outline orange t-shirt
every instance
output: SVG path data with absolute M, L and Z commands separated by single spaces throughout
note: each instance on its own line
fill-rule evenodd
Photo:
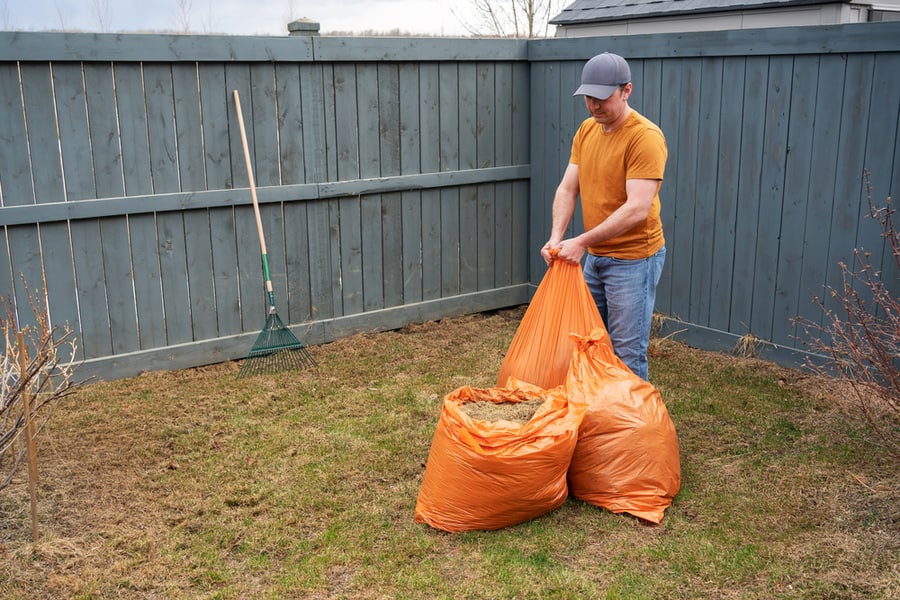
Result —
M 603 132 L 602 125 L 590 117 L 582 122 L 573 139 L 570 163 L 577 165 L 584 227 L 588 231 L 603 221 L 627 200 L 625 183 L 627 179 L 655 179 L 662 183 L 667 155 L 665 138 L 660 128 L 633 109 L 624 124 L 611 133 Z M 588 249 L 592 254 L 625 259 L 642 259 L 653 255 L 664 245 L 658 188 L 646 220 L 620 235 Z

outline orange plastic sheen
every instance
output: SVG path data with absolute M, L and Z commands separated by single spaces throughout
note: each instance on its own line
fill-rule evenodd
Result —
M 586 411 L 579 429 L 579 439 L 569 468 L 568 481 L 570 493 L 577 498 L 616 513 L 627 513 L 658 524 L 680 488 L 680 457 L 676 430 L 659 392 L 653 385 L 633 374 L 613 352 L 605 329 L 599 327 L 589 335 L 572 339 L 576 345 L 566 383 L 566 394 L 570 402 L 584 405 Z
M 512 377 L 549 390 L 564 383 L 575 344 L 569 334 L 586 335 L 598 327 L 605 328 L 599 312 L 584 279 L 580 264 L 561 260 L 554 260 L 545 274 L 535 293 L 507 351 L 499 372 L 497 385 L 501 387 L 507 384 L 507 378 Z
M 497 529 L 518 524 L 540 516 L 561 506 L 568 496 L 566 473 L 578 439 L 578 429 L 583 413 L 582 406 L 572 406 L 562 392 L 563 387 L 548 391 L 511 379 L 510 387 L 489 389 L 462 387 L 445 396 L 415 508 L 414 520 L 448 532 Z M 459 409 L 464 403 L 473 401 L 518 402 L 545 397 L 545 402 L 525 425 L 508 421 L 485 421 L 474 419 Z

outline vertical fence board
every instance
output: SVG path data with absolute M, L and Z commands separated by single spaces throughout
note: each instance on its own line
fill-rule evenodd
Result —
M 360 245 L 358 251 L 351 245 L 350 250 L 351 254 L 359 253 L 359 260 L 352 259 L 347 263 L 355 277 L 357 267 L 359 271 L 358 277 L 361 281 L 363 311 L 372 311 L 384 308 L 385 304 L 384 255 L 384 247 L 387 236 L 385 229 L 387 223 L 384 217 L 387 203 L 386 196 L 376 194 L 359 198 L 358 203 L 353 205 L 354 213 L 359 220 L 358 226 L 360 233 Z M 346 224 L 353 226 L 348 220 Z M 355 210 L 358 205 L 358 214 Z
M 287 277 L 285 303 L 286 312 L 282 315 L 291 323 L 302 323 L 313 319 L 310 295 L 310 267 L 311 263 L 308 239 L 308 233 L 310 225 L 307 216 L 307 202 L 285 203 L 284 208 L 284 231 Z
M 120 126 L 120 136 L 125 188 L 125 193 L 129 195 L 148 194 L 152 192 L 148 129 L 141 66 L 133 63 L 118 64 L 115 70 L 116 101 L 118 109 L 118 118 Z
M 404 194 L 400 192 L 393 192 L 382 195 L 382 211 L 380 217 L 382 224 L 382 259 L 381 268 L 382 272 L 383 302 L 383 307 L 393 307 L 402 305 L 404 301 L 404 291 L 406 274 L 404 270 L 406 259 L 404 252 L 404 206 L 403 202 Z M 416 254 L 413 248 L 413 261 Z M 415 221 L 413 224 L 417 225 L 419 221 Z M 418 205 L 417 201 L 414 206 Z
M 418 66 L 419 78 L 419 106 L 418 121 L 419 125 L 421 172 L 437 172 L 441 170 L 440 78 L 440 66 L 430 63 Z M 426 190 L 421 192 L 421 221 L 419 241 L 421 248 L 419 253 L 421 264 L 421 300 L 431 300 L 441 297 L 441 273 L 442 239 L 440 233 L 440 190 Z
M 54 65 L 53 72 L 56 108 L 59 132 L 59 148 L 61 155 L 67 200 L 72 200 L 97 197 L 93 174 L 94 169 L 91 160 L 89 127 L 87 118 L 85 94 L 82 72 L 80 63 L 65 63 Z
M 460 190 L 456 188 L 445 188 L 440 190 L 441 250 L 441 297 L 449 297 L 460 293 Z M 455 170 L 463 167 L 460 163 L 460 150 L 457 142 L 460 130 L 459 99 L 459 78 L 457 64 L 440 64 L 439 88 L 441 147 L 441 171 Z
M 202 138 L 207 188 L 212 189 L 228 189 L 234 187 L 233 162 L 241 159 L 241 154 L 233 158 L 233 148 L 240 154 L 240 145 L 233 146 L 231 136 L 236 128 L 235 113 L 224 65 L 217 63 L 202 63 L 197 66 L 202 119 Z M 209 260 L 212 267 L 211 275 L 215 308 L 214 315 L 215 329 L 220 336 L 232 335 L 241 331 L 241 312 L 239 280 L 237 270 L 237 257 L 235 223 L 235 210 L 231 207 L 209 208 Z M 202 265 L 205 259 L 200 255 L 203 241 L 197 236 L 197 261 Z M 202 329 L 212 329 L 214 324 L 210 321 Z M 196 305 L 196 310 L 202 310 L 203 305 Z
M 250 91 L 246 100 L 241 100 L 246 114 L 245 119 L 249 121 L 253 134 L 250 140 L 255 180 L 258 187 L 281 185 L 281 162 L 279 152 L 277 103 L 276 98 L 276 84 L 274 67 L 270 64 L 260 64 L 254 63 L 249 66 L 250 82 Z
M 363 211 L 362 202 L 359 196 L 337 200 L 339 223 L 338 229 L 340 242 L 339 248 L 340 256 L 341 274 L 340 278 L 342 306 L 343 314 L 351 315 L 360 313 L 365 310 L 365 304 L 363 278 L 363 256 L 364 234 L 362 227 L 364 213 L 369 218 L 374 218 Z M 371 207 L 370 202 L 366 207 Z
M 509 207 L 511 224 L 510 238 L 508 250 L 510 275 L 509 284 L 528 282 L 530 257 L 538 254 L 538 249 L 544 242 L 531 238 L 529 232 L 529 209 L 528 186 L 515 181 L 510 187 Z M 531 165 L 530 150 L 531 127 L 531 102 L 529 73 L 525 65 L 513 64 L 511 68 L 510 101 L 511 118 L 506 124 L 509 128 L 507 135 L 509 142 L 509 163 L 516 165 Z M 503 97 L 498 94 L 498 103 L 503 103 Z
M 661 216 L 668 245 L 666 267 L 663 271 L 657 293 L 664 300 L 667 314 L 686 319 L 689 312 L 689 302 L 690 276 L 689 269 L 690 251 L 690 239 L 683 239 L 687 212 L 692 212 L 693 200 L 687 197 L 687 191 L 679 183 L 679 178 L 692 162 L 688 153 L 685 157 L 686 164 L 682 167 L 680 161 L 675 162 L 663 182 L 660 192 L 670 200 L 661 205 Z M 669 155 L 682 156 L 682 145 L 688 144 L 691 134 L 690 124 L 681 122 L 680 109 L 686 77 L 683 61 L 679 60 L 665 66 L 663 74 L 666 101 L 659 125 L 666 135 Z
M 191 108 L 198 105 L 196 97 L 196 80 L 191 81 L 190 72 L 170 66 L 146 65 L 144 69 L 148 125 L 154 133 L 151 137 L 151 174 L 156 194 L 204 187 L 201 173 L 197 174 L 192 160 L 191 141 L 199 137 L 199 110 L 193 113 L 197 120 L 191 122 Z M 164 330 L 167 344 L 187 343 L 193 339 L 190 318 L 190 298 L 188 283 L 185 222 L 182 213 L 158 213 L 156 220 L 156 244 L 149 256 L 134 258 L 135 265 L 146 264 L 150 269 L 158 268 L 161 288 L 162 318 L 160 323 L 142 323 L 142 331 L 149 326 Z M 182 123 L 175 120 L 180 104 L 182 109 Z M 144 249 L 151 252 L 149 244 Z M 179 138 L 185 142 L 179 145 Z M 141 277 L 138 270 L 135 277 Z
M 764 138 L 760 182 L 760 226 L 757 233 L 754 275 L 753 303 L 751 313 L 750 328 L 757 336 L 771 341 L 774 329 L 774 309 L 773 300 L 776 289 L 775 279 L 778 265 L 785 178 L 785 162 L 787 146 L 789 105 L 791 94 L 791 77 L 793 58 L 775 57 L 770 60 L 766 102 L 766 115 L 763 134 Z
M 242 320 L 241 311 L 240 284 L 236 267 L 237 261 L 235 209 L 231 208 L 210 209 L 211 254 L 214 273 L 217 327 L 219 334 L 223 336 L 240 333 Z
M 404 174 L 422 173 L 426 153 L 432 162 L 436 160 L 436 137 L 426 138 L 425 134 L 435 125 L 430 113 L 436 105 L 433 95 L 435 91 L 422 82 L 424 76 L 416 65 L 407 63 L 400 66 L 398 74 L 399 164 L 399 173 Z M 389 304 L 394 305 L 422 301 L 425 275 L 423 268 L 423 227 L 425 194 L 419 191 L 405 191 L 400 193 L 398 220 L 399 218 L 400 257 L 388 257 L 386 264 L 396 263 L 399 273 L 399 298 L 395 295 Z
M 333 108 L 333 95 L 325 93 L 324 75 L 325 69 L 320 65 L 301 64 L 299 68 L 300 106 L 302 117 L 302 142 L 304 149 L 304 163 L 305 181 L 313 183 L 327 181 L 329 157 L 333 151 L 333 143 L 328 143 L 326 122 L 329 104 Z M 325 201 L 306 202 L 309 274 L 310 315 L 314 319 L 326 319 L 335 316 L 333 292 L 335 277 L 331 259 L 329 203 Z
M 13 267 L 14 302 L 20 307 L 18 327 L 23 328 L 36 326 L 37 320 L 31 308 L 28 294 L 26 294 L 25 285 L 31 295 L 38 294 L 42 297 L 44 293 L 44 277 L 40 254 L 35 253 L 34 249 L 38 244 L 39 227 L 35 225 L 23 225 L 7 227 L 7 243 L 9 250 L 10 261 Z
M 331 312 L 335 317 L 353 313 L 345 307 L 344 296 L 345 285 L 344 278 L 344 266 L 342 259 L 344 236 L 350 236 L 352 230 L 342 231 L 341 207 L 342 201 L 338 199 L 327 200 L 327 224 L 328 238 L 329 264 L 331 268 L 329 281 L 331 288 L 329 295 L 332 304 Z
M 148 129 L 154 133 L 149 136 L 150 170 L 153 193 L 168 193 L 180 190 L 177 160 L 177 147 L 174 117 L 175 104 L 172 77 L 172 69 L 171 65 L 145 64 L 143 68 L 143 75 Z
M 200 90 L 197 65 L 192 62 L 182 64 L 173 64 L 171 71 L 174 100 L 174 113 L 175 143 L 179 189 L 183 191 L 198 191 L 206 189 L 206 178 L 204 166 L 203 125 L 202 120 Z
M 550 89 L 560 89 L 559 72 L 559 65 L 552 63 L 536 63 L 532 70 L 529 94 L 535 101 L 530 108 L 542 118 L 531 119 L 531 129 L 528 142 L 530 150 L 528 161 L 531 165 L 531 179 L 535 186 L 534 190 L 541 190 L 537 196 L 537 201 L 529 204 L 529 228 L 528 239 L 532 241 L 532 247 L 530 253 L 526 250 L 532 272 L 535 276 L 531 279 L 538 279 L 537 273 L 543 273 L 544 262 L 536 254 L 549 236 L 553 184 L 550 180 L 556 171 L 550 163 L 569 162 L 559 157 L 558 148 L 560 134 L 559 103 L 559 94 L 552 94 Z
M 40 225 L 43 270 L 46 281 L 47 301 L 52 325 L 66 325 L 75 334 L 78 330 L 78 317 L 72 251 L 71 252 L 69 225 L 65 222 L 54 222 Z M 83 358 L 82 350 L 79 343 L 75 353 L 79 359 Z
M 185 245 L 187 276 L 190 331 L 193 340 L 202 340 L 218 337 L 215 270 L 211 240 L 211 214 L 209 210 L 199 209 L 184 212 Z M 183 311 L 186 307 L 176 307 Z
M 857 234 L 860 220 L 865 212 L 864 205 L 863 175 L 867 128 L 858 125 L 866 122 L 870 107 L 873 90 L 867 83 L 870 79 L 874 60 L 872 55 L 849 55 L 847 59 L 840 122 L 854 125 L 841 128 L 838 145 L 841 150 L 838 159 L 834 192 L 834 209 L 832 215 L 828 270 L 826 277 L 826 284 L 838 290 L 843 289 L 839 262 L 851 263 L 853 249 L 860 243 Z M 840 308 L 839 300 L 826 296 L 825 303 L 829 308 Z
M 173 246 L 171 254 L 167 246 L 162 249 L 163 288 L 166 300 L 166 327 L 170 344 L 176 339 L 184 342 L 217 337 L 214 270 L 210 234 L 210 212 L 206 210 L 189 210 L 182 214 L 183 224 L 184 270 L 180 278 L 174 257 L 177 251 Z M 184 191 L 199 191 L 207 188 L 206 155 L 201 90 L 200 68 L 194 63 L 172 65 L 175 129 L 180 189 Z M 170 221 L 167 217 L 159 223 L 166 228 L 164 239 L 171 239 L 176 243 L 176 235 L 167 233 Z M 178 223 L 170 222 L 173 227 Z
M 871 84 L 873 89 L 871 105 L 868 115 L 868 133 L 864 163 L 871 189 L 871 200 L 876 208 L 885 208 L 888 196 L 900 197 L 895 190 L 900 183 L 900 165 L 892 166 L 892 160 L 897 153 L 900 142 L 900 79 L 900 55 L 888 56 L 876 56 Z M 882 281 L 890 284 L 900 281 L 900 276 L 897 272 L 897 259 L 893 254 L 893 249 L 886 238 L 879 244 L 876 237 L 884 232 L 876 219 L 865 217 L 860 230 L 858 244 L 871 253 L 870 259 L 873 266 L 882 273 Z M 896 127 L 884 126 L 892 122 L 897 123 Z M 900 222 L 895 217 L 895 224 Z
M 711 90 L 723 90 L 722 60 L 718 58 L 703 58 L 700 65 L 700 79 L 697 88 L 711 91 L 696 98 L 699 108 L 698 122 L 697 159 L 693 171 L 697 173 L 694 198 L 716 198 L 716 178 L 704 175 L 705 167 L 718 163 L 721 123 L 722 93 L 716 93 Z M 690 317 L 693 322 L 708 324 L 710 319 L 711 290 L 713 285 L 713 249 L 717 233 L 715 215 L 716 203 L 695 201 L 693 224 L 693 246 L 691 272 L 691 308 Z M 693 98 L 688 96 L 685 101 L 690 102 Z
M 719 141 L 718 172 L 714 194 L 715 202 L 715 216 L 711 274 L 709 326 L 719 330 L 727 330 L 731 297 L 730 291 L 735 282 L 733 259 L 735 253 L 737 217 L 739 203 L 740 169 L 742 145 L 740 116 L 743 112 L 743 85 L 745 73 L 745 61 L 743 57 L 729 57 L 724 59 L 721 84 L 722 104 L 719 119 Z M 674 156 L 669 160 L 677 160 Z
M 339 242 L 332 250 L 338 252 L 336 264 L 340 266 L 340 289 L 335 308 L 337 314 L 355 314 L 363 312 L 364 308 L 362 263 L 363 243 L 361 227 L 361 198 L 340 199 L 332 205 L 332 220 L 337 215 L 338 226 L 335 232 Z M 334 97 L 335 115 L 341 116 L 335 119 L 335 141 L 337 152 L 337 180 L 360 178 L 363 159 L 362 155 L 360 121 L 355 65 L 336 64 L 334 68 Z
M 676 178 L 676 207 L 674 224 L 672 231 L 677 250 L 671 254 L 672 285 L 674 297 L 679 300 L 673 306 L 676 313 L 693 322 L 696 315 L 699 298 L 696 294 L 705 275 L 703 262 L 707 257 L 700 257 L 692 250 L 694 243 L 712 232 L 700 230 L 697 211 L 702 210 L 696 201 L 699 181 L 696 166 L 699 162 L 700 128 L 700 87 L 702 83 L 701 59 L 690 58 L 680 62 L 682 70 L 681 78 L 679 115 L 681 126 L 673 151 L 679 156 Z
M 276 93 L 278 114 L 277 120 L 279 152 L 281 168 L 281 183 L 286 185 L 305 183 L 304 119 L 301 96 L 301 83 L 297 64 L 275 64 Z
M 2 206 L 15 206 L 32 204 L 35 202 L 28 148 L 18 66 L 14 63 L 0 64 L 0 141 L 3 145 L 4 152 L 0 152 L 0 191 L 2 191 Z
M 105 273 L 107 281 L 114 344 L 135 344 L 133 349 L 158 347 L 166 344 L 165 307 L 160 259 L 160 245 L 166 243 L 158 236 L 156 215 L 152 213 L 128 217 L 127 226 L 119 219 L 101 219 L 102 246 Z M 139 335 L 139 339 L 132 339 L 132 333 Z M 130 236 L 131 252 L 127 251 Z M 137 320 L 134 324 L 135 312 Z
M 112 315 L 107 303 L 100 224 L 99 219 L 90 219 L 80 223 L 80 227 L 72 226 L 72 240 L 79 306 L 79 321 L 81 329 L 81 338 L 85 358 L 98 358 L 114 353 L 112 342 Z
M 465 63 L 458 66 L 459 80 L 459 95 L 457 101 L 459 113 L 459 131 L 457 136 L 459 148 L 459 168 L 464 169 L 476 169 L 478 164 L 478 86 L 477 65 Z M 459 201 L 459 277 L 460 293 L 472 293 L 478 290 L 478 233 L 477 224 L 479 219 L 477 186 L 467 185 L 460 188 Z
M 112 65 L 108 63 L 83 63 L 87 109 L 90 131 L 90 150 L 93 167 L 93 176 L 97 198 L 119 197 L 125 194 L 120 134 L 117 118 L 117 107 L 114 89 L 114 78 Z
M 739 178 L 739 199 L 734 259 L 735 267 L 729 330 L 741 334 L 749 332 L 751 324 L 751 315 L 754 285 L 754 263 L 757 236 L 760 226 L 759 181 L 763 151 L 763 125 L 766 115 L 766 94 L 768 78 L 768 59 L 764 57 L 747 58 L 744 86 L 744 107 L 741 138 L 742 142 Z
M 306 178 L 305 167 L 306 153 L 304 147 L 304 117 L 302 103 L 300 73 L 297 64 L 275 64 L 278 138 L 282 184 L 293 184 L 304 183 Z M 307 207 L 305 203 L 295 204 L 291 203 L 283 205 L 286 279 L 286 291 L 283 317 L 290 323 L 307 322 L 311 317 L 309 286 L 310 282 Z
M 389 193 L 381 195 L 381 213 L 377 218 L 381 224 L 380 261 L 376 266 L 381 272 L 380 282 L 372 282 L 381 287 L 381 307 L 402 306 L 404 286 L 403 214 L 402 195 L 398 193 Z M 400 69 L 396 63 L 380 63 L 377 68 L 377 98 L 379 122 L 379 163 L 381 176 L 393 176 L 402 174 L 402 165 L 403 125 L 401 121 L 401 104 Z M 415 96 L 410 90 L 404 90 L 404 94 Z
M 160 275 L 157 261 L 153 260 L 156 240 L 154 215 L 150 214 L 131 217 L 127 219 L 118 217 L 100 219 L 100 242 L 96 255 L 102 258 L 103 274 L 113 352 L 117 354 L 135 351 L 143 347 L 149 348 L 165 345 L 160 285 Z M 88 305 L 89 310 L 103 310 L 103 305 Z M 132 251 L 136 261 L 133 269 L 131 261 Z M 139 331 L 141 323 L 145 324 L 143 330 Z
M 784 198 L 780 220 L 779 252 L 777 261 L 773 313 L 774 317 L 771 341 L 786 345 L 793 343 L 796 333 L 793 321 L 800 298 L 799 288 L 803 257 L 803 232 L 806 228 L 806 207 L 810 204 L 808 174 L 811 169 L 813 138 L 815 122 L 815 103 L 818 80 L 818 56 L 800 56 L 794 61 L 789 99 L 789 111 L 785 165 Z
M 171 345 L 193 341 L 191 317 L 191 298 L 189 284 L 191 274 L 188 269 L 187 231 L 185 213 L 177 212 L 158 213 L 157 220 L 158 234 L 157 249 L 161 283 L 164 314 L 164 329 L 166 333 L 166 344 Z M 199 283 L 204 280 L 198 276 Z
M 813 302 L 815 297 L 822 298 L 824 290 L 821 286 L 826 279 L 826 273 L 829 268 L 830 223 L 834 199 L 835 182 L 839 167 L 838 161 L 840 126 L 839 113 L 833 107 L 835 95 L 834 81 L 844 81 L 845 57 L 831 55 L 820 57 L 817 74 L 818 78 L 815 102 L 815 123 L 810 170 L 808 175 L 809 187 L 806 211 L 806 227 L 803 238 L 804 244 L 803 259 L 804 267 L 798 281 L 800 298 L 796 307 L 797 315 L 816 323 L 821 323 L 823 316 L 821 309 Z
M 60 151 L 52 85 L 51 68 L 47 65 L 25 63 L 21 64 L 22 89 L 27 127 L 28 150 L 31 158 L 35 198 L 36 203 L 59 202 L 65 199 L 62 168 L 60 162 Z
M 231 105 L 231 92 L 228 88 L 225 79 L 225 70 L 222 64 L 215 63 L 203 63 L 198 66 L 198 74 L 202 119 L 202 140 L 204 155 L 204 165 L 208 189 L 226 189 L 233 188 L 231 146 L 229 139 L 229 126 L 233 121 L 234 110 Z
M 496 186 L 491 184 L 480 185 L 477 193 L 478 211 L 477 221 L 474 228 L 477 234 L 476 245 L 477 277 L 476 290 L 495 288 L 496 254 L 497 237 L 502 237 L 503 227 L 497 220 L 497 205 Z M 497 110 L 496 101 L 497 73 L 492 64 L 483 64 L 478 67 L 476 82 L 476 164 L 478 169 L 497 165 L 497 125 L 495 118 Z

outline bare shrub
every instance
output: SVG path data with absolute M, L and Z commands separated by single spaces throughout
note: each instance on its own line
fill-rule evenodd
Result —
M 831 297 L 830 307 L 819 297 L 813 298 L 824 314 L 822 325 L 800 317 L 795 319 L 808 341 L 803 342 L 815 353 L 828 358 L 824 363 L 806 362 L 813 371 L 848 384 L 853 391 L 855 403 L 881 439 L 892 453 L 900 454 L 900 302 L 885 282 L 880 271 L 871 263 L 871 253 L 858 247 L 853 253 L 852 265 L 841 262 L 842 284 L 840 288 L 827 287 L 826 292 Z M 895 210 L 889 196 L 884 207 L 876 207 L 871 200 L 871 188 L 866 174 L 867 196 L 870 217 L 879 222 L 896 267 L 900 273 L 900 235 L 894 223 Z
M 0 491 L 8 485 L 27 454 L 27 422 L 31 423 L 31 436 L 36 437 L 48 421 L 59 400 L 75 391 L 79 384 L 73 381 L 73 368 L 70 358 L 74 355 L 75 345 L 71 330 L 67 327 L 51 327 L 48 316 L 46 294 L 31 293 L 23 280 L 26 296 L 36 320 L 34 326 L 18 327 L 12 302 L 9 298 L 1 299 L 3 311 L 0 315 L 0 327 L 5 345 L 5 353 L 0 359 Z M 61 359 L 59 351 L 64 345 L 70 349 L 63 353 L 67 358 Z M 18 340 L 20 331 L 25 342 L 24 346 L 19 345 Z M 30 414 L 26 415 L 26 404 Z

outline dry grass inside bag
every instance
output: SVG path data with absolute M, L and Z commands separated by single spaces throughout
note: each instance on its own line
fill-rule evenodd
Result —
M 466 402 L 460 405 L 460 411 L 472 418 L 483 421 L 493 422 L 504 420 L 524 425 L 529 422 L 536 412 L 544 404 L 545 399 L 540 398 L 519 402 L 507 402 L 497 403 L 487 400 Z

